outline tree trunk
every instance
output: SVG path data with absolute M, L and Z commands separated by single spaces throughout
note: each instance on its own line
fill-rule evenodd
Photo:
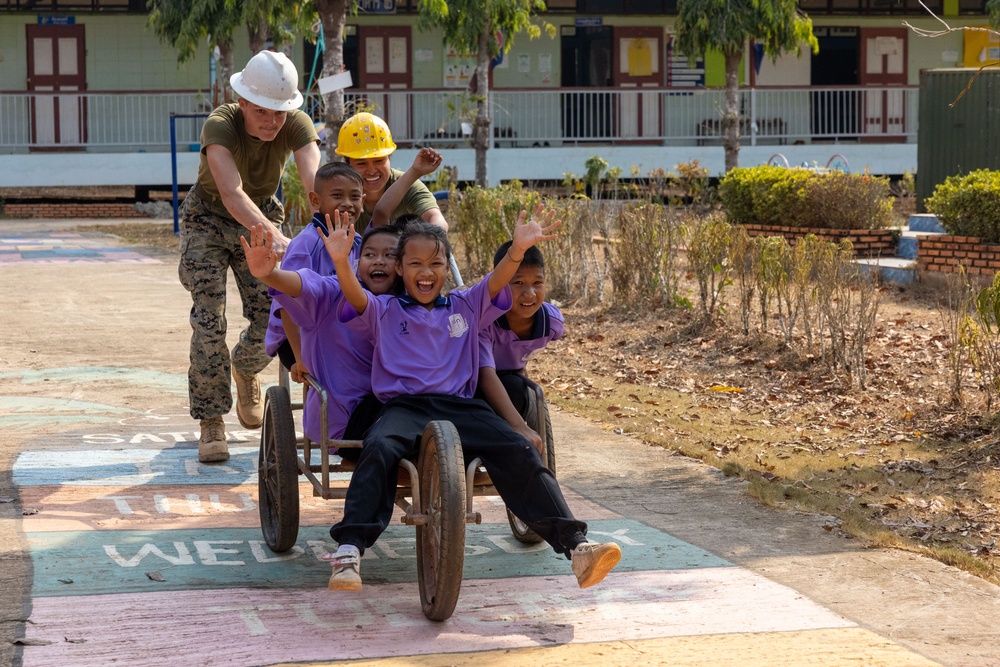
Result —
M 476 73 L 477 79 L 477 98 L 476 115 L 473 125 L 473 144 L 475 148 L 475 178 L 477 185 L 484 188 L 488 186 L 487 165 L 487 158 L 490 145 L 491 125 L 490 106 L 489 71 L 491 59 L 489 48 L 489 43 L 493 33 L 488 25 L 479 36 Z
M 229 41 L 217 43 L 219 51 L 219 57 L 216 66 L 216 92 L 215 96 L 217 100 L 216 105 L 223 103 L 228 103 L 234 100 L 233 90 L 230 86 L 230 79 L 234 71 L 232 45 Z
M 724 112 L 722 119 L 722 132 L 725 155 L 725 169 L 727 173 L 732 169 L 738 166 L 738 159 L 740 147 L 739 116 L 739 91 L 738 76 L 742 55 L 740 51 L 725 53 L 725 75 L 726 79 Z
M 250 51 L 252 56 L 264 50 L 268 35 L 268 27 L 266 22 L 263 21 L 256 26 L 247 24 L 248 38 Z
M 343 38 L 347 9 L 347 0 L 315 0 L 323 30 L 324 40 L 323 77 L 339 74 L 344 70 L 343 47 Z M 342 161 L 343 159 L 335 153 L 340 129 L 345 119 L 345 99 L 343 90 L 338 90 L 323 96 L 325 112 L 324 117 L 326 124 L 326 149 L 327 161 Z

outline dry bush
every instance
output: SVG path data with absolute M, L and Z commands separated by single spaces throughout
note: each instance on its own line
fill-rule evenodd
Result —
M 469 187 L 459 197 L 453 193 L 449 198 L 449 220 L 460 238 L 464 253 L 465 269 L 474 279 L 483 276 L 493 268 L 493 258 L 498 247 L 512 237 L 513 229 L 521 209 L 533 213 L 541 197 L 537 192 L 525 190 L 518 180 L 493 188 Z
M 974 350 L 974 337 L 978 328 L 974 318 L 976 295 L 963 265 L 959 265 L 959 272 L 947 274 L 945 289 L 942 296 L 941 312 L 945 331 L 948 337 L 949 349 L 948 361 L 949 381 L 949 397 L 952 405 L 957 406 L 962 405 L 963 395 L 963 384 L 968 366 Z
M 865 269 L 859 268 L 854 262 L 853 246 L 845 240 L 832 251 L 819 254 L 816 277 L 818 304 L 821 314 L 820 329 L 823 345 L 822 349 L 824 358 L 833 370 L 842 369 L 847 373 L 849 381 L 864 389 L 867 381 L 866 361 L 875 329 L 881 291 L 874 277 Z
M 1000 396 L 1000 274 L 997 274 L 990 286 L 981 290 L 975 299 L 975 314 L 973 322 L 965 321 L 962 339 L 969 351 L 973 363 L 980 378 L 981 386 L 985 394 L 987 411 L 991 411 L 994 404 Z
M 679 248 L 682 242 L 685 229 L 676 209 L 648 203 L 621 208 L 619 219 L 617 241 L 607 246 L 610 252 L 610 275 L 615 305 L 627 308 L 638 308 L 650 306 L 674 306 L 683 303 L 679 291 Z
M 729 259 L 731 246 L 736 235 L 735 226 L 728 222 L 722 213 L 712 213 L 704 217 L 691 217 L 687 225 L 687 259 L 699 287 L 700 304 L 703 318 L 708 319 L 715 315 L 724 289 L 729 283 L 730 264 Z

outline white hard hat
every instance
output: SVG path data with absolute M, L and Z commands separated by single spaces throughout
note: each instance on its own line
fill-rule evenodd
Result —
M 276 111 L 286 111 L 301 107 L 303 98 L 298 89 L 298 74 L 294 65 L 283 53 L 271 51 L 262 51 L 251 58 L 243 71 L 233 74 L 230 80 L 230 84 L 234 91 L 243 98 L 259 106 Z

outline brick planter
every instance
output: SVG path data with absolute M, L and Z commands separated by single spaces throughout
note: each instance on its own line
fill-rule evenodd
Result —
M 988 243 L 977 237 L 935 235 L 935 236 L 917 236 L 917 263 L 919 271 L 930 271 L 948 273 L 957 272 L 960 265 L 965 266 L 968 274 L 992 276 L 1000 269 L 1000 244 Z
M 858 257 L 894 256 L 895 252 L 896 232 L 890 229 L 878 229 L 848 230 L 817 228 L 799 228 L 765 225 L 748 224 L 742 225 L 750 237 L 765 236 L 783 236 L 791 245 L 808 234 L 814 234 L 819 240 L 837 243 L 845 239 L 850 240 Z
M 57 203 L 53 202 L 9 202 L 0 209 L 4 217 L 17 219 L 34 218 L 133 218 L 142 216 L 136 212 L 134 204 L 130 203 L 78 202 Z

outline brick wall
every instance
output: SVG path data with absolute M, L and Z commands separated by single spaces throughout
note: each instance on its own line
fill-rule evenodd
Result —
M 114 203 L 90 202 L 86 203 L 76 202 L 57 203 L 53 202 L 7 202 L 0 211 L 4 217 L 17 219 L 30 218 L 127 218 L 140 217 L 132 203 L 118 202 Z
M 918 236 L 917 266 L 919 271 L 934 271 L 948 273 L 957 272 L 959 265 L 965 266 L 968 274 L 993 276 L 1000 268 L 1000 244 L 984 243 L 981 238 L 960 236 Z
M 851 240 L 857 257 L 895 256 L 896 235 L 894 230 L 886 229 L 854 230 L 847 230 L 816 228 L 799 228 L 763 225 L 742 225 L 750 236 L 784 236 L 790 244 L 809 234 L 814 234 L 819 240 L 837 243 L 844 239 Z

